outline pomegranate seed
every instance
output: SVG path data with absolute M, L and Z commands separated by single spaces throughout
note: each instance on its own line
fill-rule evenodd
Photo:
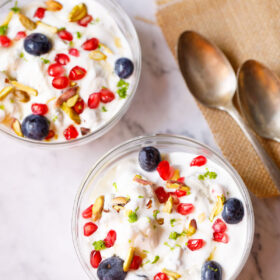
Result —
M 76 103 L 73 108 L 76 113 L 79 114 L 80 114 L 84 111 L 85 107 L 85 103 L 83 99 L 79 98 L 77 102 Z
M 167 274 L 161 272 L 159 273 L 154 276 L 154 280 L 168 280 L 169 279 L 167 275 Z
M 107 235 L 105 239 L 104 240 L 105 245 L 108 249 L 109 248 L 113 246 L 114 246 L 117 236 L 116 232 L 114 230 L 110 230 Z
M 100 101 L 100 92 L 95 92 L 97 93 L 93 93 L 89 96 L 88 103 L 88 107 L 92 109 L 94 109 L 98 108 Z
M 55 64 L 51 64 L 48 68 L 48 72 L 49 76 L 56 77 L 62 76 L 64 74 L 65 70 L 62 65 L 58 63 L 53 63 Z
M 227 243 L 229 242 L 229 238 L 227 234 L 226 233 L 222 233 L 214 232 L 213 235 L 213 240 L 217 242 Z
M 202 166 L 206 164 L 207 162 L 207 161 L 206 157 L 205 157 L 201 155 L 199 156 L 195 158 L 194 158 L 190 164 L 190 166 Z
M 82 44 L 82 48 L 85 50 L 90 51 L 97 49 L 99 45 L 99 40 L 96 38 L 92 38 L 86 41 Z
M 78 132 L 74 125 L 70 125 L 69 127 L 65 129 L 63 133 L 66 140 L 69 140 L 74 139 L 78 137 Z
M 175 191 L 175 195 L 178 197 L 182 197 L 186 195 L 187 193 L 188 192 L 178 189 Z
M 32 17 L 36 17 L 40 19 L 43 19 L 45 14 L 46 9 L 41 7 L 39 7 L 35 12 L 34 16 Z
M 70 59 L 68 55 L 61 53 L 60 53 L 56 55 L 55 60 L 56 62 L 62 65 L 67 65 L 70 61 Z
M 177 208 L 177 212 L 181 214 L 182 215 L 187 215 L 191 213 L 194 209 L 194 208 L 193 204 L 185 203 L 180 203 Z
M 90 205 L 89 207 L 82 212 L 82 217 L 86 219 L 93 217 L 92 216 L 92 209 L 93 205 Z
M 155 189 L 155 193 L 160 203 L 164 203 L 168 200 L 169 196 L 169 195 L 165 190 L 163 187 L 159 187 Z
M 79 51 L 78 50 L 74 48 L 70 48 L 68 52 L 70 55 L 77 57 L 79 57 Z
M 130 268 L 131 270 L 135 270 L 139 269 L 140 265 L 141 267 L 142 262 L 142 258 L 140 256 L 134 255 L 134 256 L 131 263 Z
M 226 231 L 227 227 L 225 223 L 219 218 L 214 222 L 214 223 L 212 227 L 214 231 L 214 232 L 218 233 L 222 233 Z
M 69 83 L 69 79 L 66 77 L 55 77 L 52 82 L 53 87 L 57 89 L 63 89 L 67 87 L 68 87 Z
M 89 222 L 85 224 L 84 227 L 84 234 L 85 236 L 89 236 L 93 234 L 98 228 L 99 227 L 95 224 L 91 222 Z
M 34 114 L 41 115 L 45 115 L 48 111 L 48 106 L 45 104 L 34 103 L 33 105 L 32 103 L 31 109 L 33 113 Z
M 68 41 L 72 41 L 73 39 L 73 37 L 71 33 L 64 29 L 64 30 L 57 31 L 59 32 L 57 33 L 59 37 L 63 40 Z
M 21 31 L 17 32 L 17 33 L 15 37 L 15 40 L 18 41 L 21 39 L 25 38 L 27 35 L 25 31 Z
M 185 177 L 181 177 L 177 179 L 178 182 L 185 183 Z
M 5 35 L 1 35 L 0 38 L 0 45 L 3 47 L 10 47 L 12 43 L 11 39 L 10 39 L 6 36 Z
M 192 251 L 198 250 L 199 249 L 203 247 L 204 243 L 205 242 L 201 239 L 189 239 L 187 243 L 187 247 Z
M 90 262 L 93 268 L 98 268 L 99 265 L 102 260 L 102 258 L 100 252 L 101 251 L 97 251 L 93 250 L 91 253 L 90 258 Z
M 69 76 L 70 80 L 74 80 L 72 81 L 83 79 L 87 72 L 84 68 L 77 66 L 76 66 L 70 70 L 70 72 Z
M 115 99 L 115 96 L 113 92 L 108 89 L 104 88 L 102 90 L 101 88 L 100 94 L 100 98 L 101 102 L 106 103 L 108 103 Z
M 160 176 L 163 180 L 167 180 L 171 178 L 173 174 L 172 175 L 172 170 L 168 161 L 161 161 L 158 166 L 157 169 L 158 172 Z
M 89 23 L 93 20 L 93 17 L 90 15 L 86 15 L 85 17 L 78 21 L 78 23 L 80 26 L 87 27 Z
M 55 134 L 54 130 L 49 130 L 49 132 L 47 136 L 46 135 L 45 140 L 49 140 L 55 136 Z

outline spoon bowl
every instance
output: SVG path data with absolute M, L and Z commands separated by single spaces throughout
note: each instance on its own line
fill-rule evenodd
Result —
M 238 72 L 238 99 L 242 113 L 247 120 L 249 124 L 257 133 L 263 137 L 273 139 L 280 142 L 280 80 L 269 68 L 254 60 L 247 60 L 240 68 Z

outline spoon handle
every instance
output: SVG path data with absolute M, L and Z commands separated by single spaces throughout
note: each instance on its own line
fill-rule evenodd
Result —
M 227 106 L 226 110 L 237 123 L 240 127 L 252 145 L 255 150 L 257 154 L 263 162 L 266 168 L 278 189 L 280 192 L 280 170 L 278 166 L 276 164 L 271 158 L 257 139 L 255 135 L 253 134 L 251 129 L 242 118 L 239 113 L 233 105 L 232 103 L 230 106 Z

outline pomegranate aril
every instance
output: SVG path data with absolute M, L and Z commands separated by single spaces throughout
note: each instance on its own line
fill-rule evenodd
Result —
M 17 41 L 26 37 L 27 35 L 25 31 L 21 31 L 17 32 L 17 33 L 15 37 L 16 42 Z
M 55 64 L 51 64 L 48 68 L 48 72 L 49 76 L 56 77 L 62 76 L 65 72 L 65 71 L 64 67 L 61 64 L 57 63 L 53 63 Z
M 82 212 L 82 217 L 86 219 L 93 217 L 92 216 L 92 209 L 93 205 L 90 205 L 89 207 Z
M 167 275 L 167 274 L 160 272 L 161 273 L 157 273 L 154 277 L 154 280 L 169 280 L 168 276 Z
M 90 15 L 86 15 L 85 17 L 78 21 L 78 23 L 80 26 L 87 27 L 89 23 L 93 20 L 93 17 Z
M 177 207 L 177 212 L 181 214 L 182 215 L 187 215 L 191 213 L 194 209 L 194 205 L 193 204 L 185 203 L 180 203 Z
M 10 47 L 12 43 L 11 39 L 4 35 L 1 35 L 0 38 L 0 45 L 3 47 Z
M 105 239 L 104 240 L 105 245 L 108 249 L 109 248 L 113 246 L 114 246 L 117 236 L 116 232 L 114 230 L 110 230 L 107 235 Z
M 68 55 L 61 53 L 60 53 L 56 55 L 55 60 L 56 62 L 62 65 L 67 65 L 70 61 L 70 59 Z
M 181 177 L 177 179 L 178 182 L 185 183 L 185 177 Z
M 90 51 L 97 49 L 99 45 L 99 40 L 96 38 L 92 38 L 86 41 L 82 44 L 82 48 L 85 50 Z
M 175 191 L 175 195 L 178 197 L 181 197 L 186 196 L 187 192 L 183 190 L 178 189 Z
M 46 9 L 42 7 L 39 7 L 35 12 L 34 17 L 36 17 L 40 19 L 43 19 L 45 14 Z
M 163 180 L 167 180 L 171 178 L 172 176 L 172 171 L 170 165 L 168 161 L 161 161 L 158 166 L 157 169 L 158 172 L 160 176 Z
M 100 99 L 102 103 L 108 103 L 115 99 L 115 96 L 113 92 L 108 89 L 104 88 L 102 90 L 101 88 L 100 95 Z
M 214 222 L 214 223 L 212 227 L 214 231 L 214 232 L 218 233 L 222 233 L 226 231 L 227 227 L 225 223 L 219 218 Z
M 70 55 L 77 57 L 79 56 L 79 51 L 75 48 L 70 48 L 68 52 Z
M 63 89 L 67 87 L 68 87 L 69 83 L 69 79 L 66 77 L 55 77 L 52 82 L 53 87 L 57 89 Z
M 194 158 L 190 164 L 190 166 L 199 166 L 199 167 L 204 165 L 208 162 L 207 161 L 206 157 L 205 157 L 201 155 L 199 156 L 195 158 Z
M 229 239 L 228 235 L 226 233 L 222 233 L 214 232 L 213 235 L 213 240 L 217 242 L 228 243 Z
M 79 98 L 79 99 L 76 103 L 73 108 L 76 113 L 79 114 L 80 114 L 84 111 L 85 107 L 85 103 L 83 99 Z
M 44 104 L 35 103 L 31 105 L 31 109 L 33 114 L 41 115 L 45 115 L 48 111 L 48 106 L 45 104 Z
M 131 270 L 135 270 L 139 269 L 140 265 L 141 267 L 142 262 L 142 258 L 140 256 L 134 255 L 131 263 L 130 268 Z
M 86 76 L 87 71 L 83 68 L 79 66 L 76 66 L 74 67 L 70 70 L 69 79 L 75 81 L 75 80 L 79 80 L 83 78 L 84 78 L 85 74 Z
M 100 93 L 98 92 L 94 93 L 93 93 L 89 96 L 88 103 L 88 107 L 92 109 L 94 109 L 98 108 L 98 107 L 100 103 Z
M 205 242 L 201 239 L 189 239 L 187 243 L 187 247 L 191 250 L 194 251 L 199 249 L 203 247 L 204 243 Z
M 98 228 L 99 227 L 95 224 L 91 222 L 89 222 L 85 224 L 84 227 L 84 234 L 85 236 L 89 236 L 93 234 Z
M 66 140 L 69 140 L 77 138 L 79 134 L 77 130 L 74 125 L 70 125 L 69 127 L 65 129 L 63 133 Z
M 101 251 L 97 251 L 93 250 L 90 255 L 90 262 L 92 267 L 94 268 L 98 268 L 99 264 L 101 263 L 102 259 L 100 252 Z
M 53 130 L 49 130 L 49 132 L 47 136 L 46 135 L 45 140 L 49 140 L 55 136 L 55 131 Z
M 169 196 L 169 195 L 165 190 L 163 187 L 159 187 L 155 189 L 155 193 L 160 203 L 164 203 L 168 200 Z
M 58 33 L 57 33 L 59 37 L 63 40 L 68 41 L 72 41 L 73 39 L 73 35 L 69 32 L 67 30 L 63 29 L 63 30 L 58 31 Z

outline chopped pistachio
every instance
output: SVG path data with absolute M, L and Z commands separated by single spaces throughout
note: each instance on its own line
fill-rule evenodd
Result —
M 155 264 L 157 262 L 159 262 L 157 261 L 161 258 L 158 256 L 159 255 L 155 256 L 154 260 L 150 263 L 153 264 Z
M 97 251 L 103 250 L 106 249 L 105 242 L 102 240 L 97 241 L 93 242 L 94 249 Z

